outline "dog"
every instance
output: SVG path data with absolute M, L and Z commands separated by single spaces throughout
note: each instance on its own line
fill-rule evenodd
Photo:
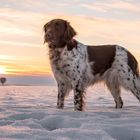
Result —
M 93 46 L 85 45 L 74 39 L 76 32 L 69 22 L 65 20 L 61 19 L 53 19 L 44 25 L 43 29 L 44 31 L 44 43 L 48 43 L 49 51 L 49 56 L 52 69 L 55 78 L 57 82 L 58 87 L 58 91 L 57 106 L 59 109 L 63 109 L 64 103 L 65 98 L 72 89 L 74 92 L 74 109 L 77 111 L 84 111 L 85 102 L 84 101 L 86 89 L 88 86 L 93 85 L 98 82 L 103 81 L 105 82 L 113 97 L 117 108 L 123 108 L 123 102 L 121 96 L 120 87 L 124 87 L 126 89 L 131 91 L 140 102 L 140 81 L 139 76 L 138 63 L 134 56 L 127 50 L 121 46 L 117 45 L 107 45 Z

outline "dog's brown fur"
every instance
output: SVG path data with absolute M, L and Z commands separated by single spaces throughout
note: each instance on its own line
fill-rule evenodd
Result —
M 51 42 L 49 45 L 49 47 L 63 48 L 66 44 L 69 44 L 70 49 L 72 46 L 73 48 L 73 45 L 71 41 L 72 38 L 76 35 L 76 31 L 71 27 L 73 26 L 70 26 L 69 22 L 65 21 L 67 20 L 58 19 L 54 19 L 56 20 L 51 20 L 51 21 L 44 25 L 44 30 L 46 34 L 45 33 L 44 39 L 44 43 L 47 42 Z M 53 40 L 53 44 L 51 41 Z M 50 29 L 52 30 L 47 30 Z

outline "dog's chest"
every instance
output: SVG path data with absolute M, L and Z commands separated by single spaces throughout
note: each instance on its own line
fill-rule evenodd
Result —
M 85 72 L 86 68 L 86 51 L 83 47 L 82 49 L 77 47 L 70 51 L 67 50 L 67 48 L 65 48 L 61 51 L 59 53 L 54 52 L 53 60 L 52 58 L 51 60 L 51 64 L 53 72 L 56 78 L 63 79 L 72 80 L 81 76 Z

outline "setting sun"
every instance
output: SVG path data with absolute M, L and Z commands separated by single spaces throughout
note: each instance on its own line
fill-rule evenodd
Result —
M 0 66 L 0 74 L 6 74 L 6 68 L 2 66 Z

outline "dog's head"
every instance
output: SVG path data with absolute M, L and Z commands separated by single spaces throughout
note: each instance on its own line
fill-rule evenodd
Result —
M 75 30 L 74 30 L 70 24 L 70 23 L 65 20 L 61 19 L 54 19 L 50 21 L 44 25 L 44 33 L 45 31 L 44 38 L 44 43 L 48 42 L 47 43 L 50 45 L 48 46 L 52 46 L 60 48 L 64 47 L 68 42 L 72 40 L 72 39 L 76 34 Z

